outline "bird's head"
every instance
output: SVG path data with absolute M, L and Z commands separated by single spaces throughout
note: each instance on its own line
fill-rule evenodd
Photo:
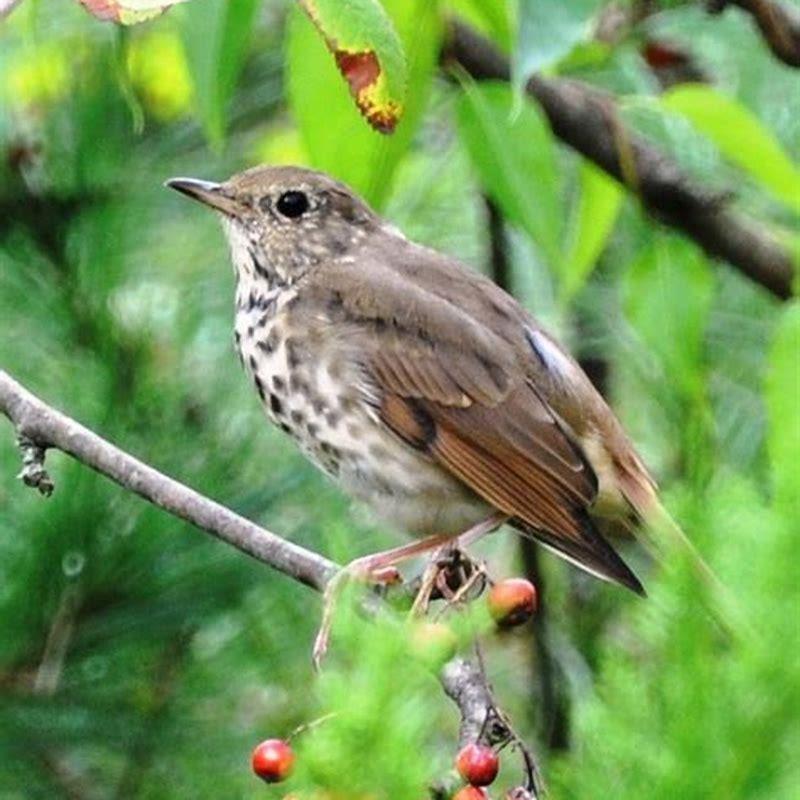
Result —
M 186 178 L 172 178 L 166 185 L 210 207 L 219 213 L 230 245 L 233 262 L 239 278 L 290 284 L 320 262 L 344 256 L 356 249 L 370 231 L 380 224 L 378 217 L 348 187 L 324 174 L 303 168 L 283 166 L 260 166 L 238 174 L 222 183 Z

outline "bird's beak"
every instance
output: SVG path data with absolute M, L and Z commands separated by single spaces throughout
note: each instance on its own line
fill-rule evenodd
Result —
M 167 180 L 164 185 L 176 190 L 212 208 L 229 215 L 235 215 L 238 210 L 238 205 L 222 184 L 197 179 L 177 177 Z

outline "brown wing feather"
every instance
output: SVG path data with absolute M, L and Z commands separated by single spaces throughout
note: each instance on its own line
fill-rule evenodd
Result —
M 537 427 L 547 445 L 535 445 L 535 431 L 522 442 L 527 446 L 523 452 L 518 441 L 504 437 L 505 403 L 491 410 L 474 404 L 468 408 L 447 407 L 428 401 L 386 394 L 380 411 L 384 422 L 413 446 L 423 449 L 491 505 L 510 516 L 513 524 L 580 566 L 601 577 L 618 582 L 638 592 L 643 591 L 638 580 L 592 525 L 586 511 L 597 491 L 593 473 L 585 461 L 576 469 L 578 454 L 564 432 L 560 432 L 556 421 L 550 420 Z M 572 455 L 572 461 L 559 460 L 557 455 Z
M 571 500 L 585 506 L 591 505 L 597 495 L 597 482 L 593 471 L 582 452 L 573 439 L 565 424 L 560 421 L 535 390 L 527 382 L 523 382 L 502 403 L 489 407 L 477 404 L 467 409 L 442 409 L 433 415 L 446 421 L 453 430 L 466 433 L 474 444 L 489 452 L 497 451 L 505 461 L 512 459 L 523 469 L 546 473 Z

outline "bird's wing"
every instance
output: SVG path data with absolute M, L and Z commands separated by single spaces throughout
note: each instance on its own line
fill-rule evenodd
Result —
M 366 392 L 383 422 L 409 445 L 423 451 L 530 534 L 574 563 L 601 577 L 641 591 L 638 580 L 592 525 L 587 512 L 597 494 L 596 476 L 569 429 L 538 392 L 525 365 L 534 356 L 520 328 L 519 345 L 507 333 L 516 322 L 509 316 L 516 302 L 502 292 L 502 304 L 489 289 L 485 309 L 478 306 L 487 286 L 481 282 L 467 301 L 462 290 L 450 298 L 419 279 L 409 280 L 401 273 L 373 263 L 354 275 L 350 269 L 337 276 L 330 271 L 325 284 L 337 287 L 327 304 L 348 320 L 368 387 Z M 486 325 L 492 314 L 504 314 L 504 324 Z M 464 280 L 459 269 L 453 280 Z

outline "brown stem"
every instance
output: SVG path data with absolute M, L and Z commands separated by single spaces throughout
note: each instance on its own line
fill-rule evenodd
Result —
M 563 751 L 569 748 L 569 699 L 557 660 L 554 655 L 550 644 L 548 595 L 539 562 L 540 549 L 536 543 L 526 537 L 520 537 L 520 544 L 526 576 L 537 588 L 539 599 L 539 606 L 532 622 L 533 639 L 535 658 L 539 683 L 539 702 L 541 707 L 536 709 L 541 720 L 539 728 L 540 735 L 550 751 Z
M 527 537 L 518 537 L 526 577 L 538 588 L 539 606 L 531 628 L 532 641 L 535 654 L 535 677 L 538 683 L 540 727 L 550 750 L 564 750 L 568 745 L 568 721 L 566 711 L 567 699 L 556 680 L 557 667 L 548 642 L 547 629 L 547 608 L 544 584 L 538 562 L 538 545 Z M 490 275 L 493 281 L 508 292 L 512 292 L 512 273 L 502 212 L 490 198 L 484 197 L 487 212 L 489 247 L 489 263 Z
M 680 231 L 699 244 L 709 256 L 721 258 L 781 299 L 791 297 L 794 266 L 791 252 L 756 222 L 728 208 L 728 198 L 697 185 L 674 161 L 651 144 L 622 125 L 614 99 L 585 84 L 573 80 L 535 75 L 528 80 L 524 91 L 540 104 L 556 136 L 636 193 L 646 210 L 658 220 Z M 510 61 L 487 39 L 459 21 L 451 21 L 443 55 L 448 60 L 456 63 L 476 80 L 492 79 L 508 81 L 510 77 Z

